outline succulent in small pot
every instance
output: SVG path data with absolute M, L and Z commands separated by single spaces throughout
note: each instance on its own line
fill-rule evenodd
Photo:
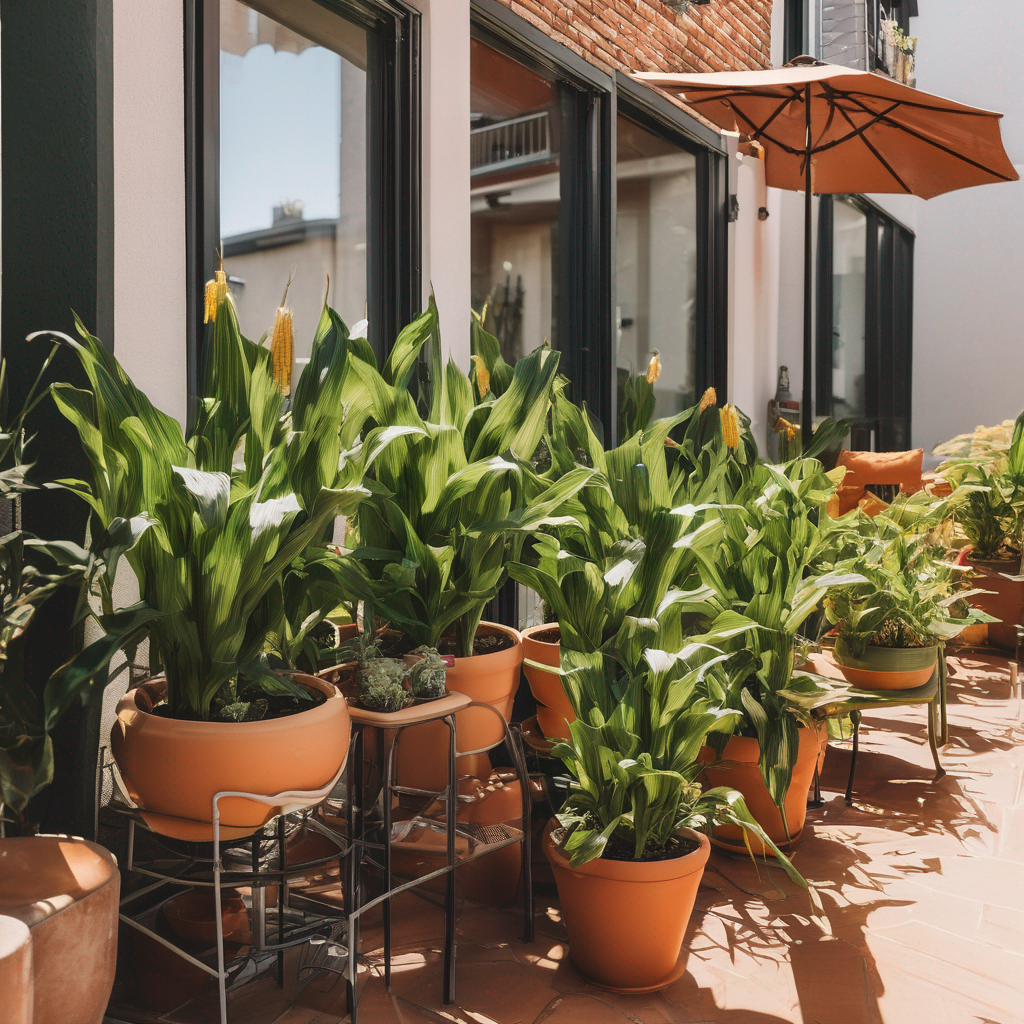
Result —
M 406 673 L 405 664 L 394 659 L 386 658 L 375 658 L 361 668 L 358 681 L 358 698 L 360 706 L 366 710 L 383 713 L 389 713 L 401 710 L 405 705 L 409 697 L 409 693 L 403 684 Z
M 409 687 L 414 697 L 420 699 L 434 699 L 444 696 L 446 692 L 446 674 L 454 659 L 441 656 L 436 649 L 422 646 L 411 652 L 411 657 L 418 659 L 408 668 L 408 677 Z

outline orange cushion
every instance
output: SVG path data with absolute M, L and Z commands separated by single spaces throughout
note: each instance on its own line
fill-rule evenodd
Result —
M 868 492 L 858 501 L 858 506 L 864 513 L 870 517 L 875 516 L 889 507 L 887 503 L 872 493 Z
M 836 466 L 845 466 L 848 471 L 843 485 L 898 485 L 902 493 L 913 494 L 922 488 L 923 449 L 901 452 L 858 452 L 841 450 Z
M 847 513 L 856 507 L 865 494 L 865 488 L 858 483 L 850 484 L 844 482 L 840 484 L 835 493 L 829 500 L 826 506 L 826 514 L 832 518 L 837 518 Z

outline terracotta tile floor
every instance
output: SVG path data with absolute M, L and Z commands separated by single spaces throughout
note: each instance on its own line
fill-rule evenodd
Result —
M 514 907 L 498 910 L 462 903 L 458 927 L 457 1003 L 441 1005 L 440 913 L 413 897 L 400 901 L 395 913 L 396 953 L 392 991 L 386 992 L 379 968 L 369 970 L 359 1018 L 367 1024 L 693 1024 L 880 1024 L 1015 1024 L 1024 1019 L 1024 735 L 1004 658 L 967 652 L 950 657 L 950 742 L 941 755 L 947 775 L 934 781 L 922 708 L 865 714 L 854 807 L 842 798 L 851 753 L 841 745 L 830 748 L 823 777 L 825 806 L 812 812 L 795 862 L 820 891 L 834 935 L 824 938 L 807 919 L 807 901 L 776 872 L 715 853 L 708 865 L 684 948 L 687 970 L 681 980 L 659 994 L 622 997 L 588 986 L 570 964 L 558 903 L 552 892 L 537 895 L 537 941 L 525 946 L 519 939 L 521 917 Z M 338 1024 L 345 1019 L 342 979 L 322 974 L 302 991 L 277 1024 Z M 372 951 L 375 933 L 366 931 L 362 950 Z

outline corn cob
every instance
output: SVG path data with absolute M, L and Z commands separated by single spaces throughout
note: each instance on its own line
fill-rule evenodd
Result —
M 490 389 L 490 374 L 482 357 L 475 355 L 471 357 L 476 373 L 476 379 L 478 394 L 478 400 L 482 401 Z
M 702 397 L 698 409 L 698 413 L 702 413 L 708 408 L 717 404 L 717 395 L 714 387 L 708 387 Z
M 720 411 L 723 440 L 728 449 L 735 450 L 739 445 L 739 426 L 737 414 L 733 406 L 726 404 Z
M 656 350 L 651 357 L 646 374 L 646 379 L 647 383 L 652 384 L 656 382 L 659 378 L 661 373 L 661 365 L 658 352 Z

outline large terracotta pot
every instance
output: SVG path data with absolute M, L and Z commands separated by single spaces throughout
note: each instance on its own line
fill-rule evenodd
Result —
M 971 558 L 969 547 L 962 550 L 958 558 L 960 564 L 969 565 L 978 573 L 972 585 L 992 592 L 972 596 L 968 599 L 974 607 L 1001 620 L 988 624 L 987 643 L 1005 650 L 1015 651 L 1017 647 L 1017 625 L 1024 622 L 1024 576 L 1020 575 L 1020 559 L 987 560 Z
M 33 1024 L 33 981 L 31 935 L 29 929 L 20 919 L 0 915 L 0 1024 Z
M 683 940 L 710 850 L 708 838 L 689 829 L 681 829 L 678 835 L 698 841 L 700 848 L 684 857 L 644 862 L 598 859 L 574 869 L 557 846 L 558 829 L 544 833 L 544 850 L 554 873 L 569 939 L 569 954 L 576 968 L 594 984 L 620 992 L 637 994 L 661 989 L 679 978 L 686 967 L 678 963 Z
M 116 862 L 108 851 L 82 839 L 64 836 L 40 836 L 0 840 L 0 915 L 17 918 L 30 928 L 32 944 L 34 1024 L 99 1024 L 103 1019 L 115 973 L 120 878 Z M 0 1020 L 8 1006 L 17 1003 L 0 985 Z
M 321 790 L 338 774 L 345 760 L 350 740 L 350 721 L 346 703 L 335 686 L 315 677 L 297 674 L 294 681 L 326 697 L 322 704 L 294 715 L 263 721 L 238 723 L 183 721 L 156 716 L 150 711 L 166 695 L 166 681 L 158 678 L 128 692 L 117 705 L 117 719 L 111 733 L 112 751 L 125 786 L 151 828 L 168 837 L 196 841 L 212 841 L 212 799 L 217 792 L 238 791 L 272 795 L 285 792 Z M 220 800 L 221 839 L 241 838 L 253 834 L 281 809 L 244 798 L 233 797 Z
M 505 721 L 509 720 L 519 680 L 523 656 L 521 635 L 517 629 L 483 621 L 477 635 L 504 633 L 514 640 L 513 646 L 494 653 L 469 657 L 456 657 L 445 675 L 448 690 L 465 694 L 475 702 L 486 704 L 497 710 Z M 447 783 L 448 729 L 443 721 L 432 721 L 405 729 L 400 735 L 395 755 L 395 778 L 400 785 L 434 791 L 442 790 Z M 482 708 L 469 708 L 456 714 L 457 750 L 476 751 L 495 746 L 504 739 L 504 726 L 497 715 Z M 459 758 L 456 774 L 486 778 L 491 770 L 485 753 Z
M 891 648 L 868 646 L 862 656 L 854 657 L 843 640 L 839 637 L 836 641 L 834 652 L 836 663 L 843 675 L 850 683 L 863 689 L 876 690 L 904 690 L 923 686 L 930 680 L 936 668 L 938 650 L 936 646 L 917 648 Z
M 759 767 L 760 745 L 756 737 L 733 736 L 729 739 L 719 763 L 711 768 L 710 763 L 715 761 L 715 752 L 709 747 L 702 747 L 699 760 L 710 764 L 704 773 L 710 787 L 724 786 L 739 791 L 753 817 L 776 845 L 785 848 L 799 842 L 806 818 L 807 801 L 816 766 L 824 756 L 823 748 L 827 740 L 827 730 L 823 722 L 818 729 L 800 728 L 798 752 L 791 781 L 784 803 L 785 817 L 771 798 L 764 784 Z M 746 850 L 743 830 L 737 826 L 716 826 L 713 831 L 713 839 L 730 848 Z M 757 855 L 770 855 L 771 851 L 755 836 L 749 835 L 750 850 Z
M 558 674 L 540 669 L 525 662 L 532 661 L 557 668 L 560 664 L 560 640 L 541 639 L 545 633 L 558 632 L 558 623 L 547 623 L 525 629 L 522 633 L 524 662 L 523 670 L 537 703 L 537 721 L 545 737 L 553 740 L 558 739 L 567 740 L 570 736 L 569 725 L 576 717 Z

